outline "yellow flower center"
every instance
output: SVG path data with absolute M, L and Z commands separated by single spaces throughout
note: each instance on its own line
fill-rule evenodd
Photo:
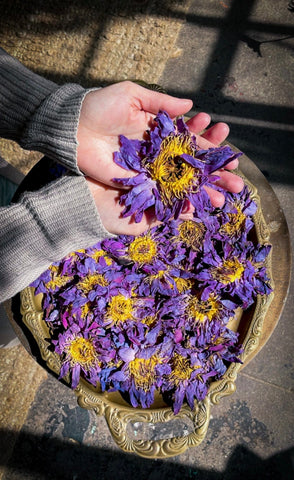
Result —
M 97 360 L 97 354 L 93 345 L 92 340 L 81 337 L 76 337 L 70 344 L 67 349 L 67 353 L 70 358 L 72 365 L 77 364 L 81 365 L 85 369 L 89 369 Z
M 172 279 L 174 279 L 177 289 L 179 293 L 183 293 L 188 290 L 192 287 L 193 283 L 192 279 L 186 279 L 179 277 L 175 277 Z
M 154 280 L 158 279 L 159 280 L 164 278 L 168 271 L 169 270 L 159 270 L 156 274 L 150 275 L 143 280 L 148 280 L 151 284 Z
M 90 303 L 88 303 L 84 304 L 81 308 L 81 317 L 84 318 L 86 317 L 91 310 L 90 305 Z
M 113 263 L 112 259 L 108 256 L 106 255 L 106 251 L 105 253 L 101 248 L 101 250 L 97 250 L 93 253 L 91 254 L 91 258 L 93 258 L 97 263 L 101 257 L 103 257 L 105 261 L 108 266 L 112 264 Z
M 176 386 L 183 381 L 186 380 L 190 379 L 191 375 L 194 371 L 195 370 L 201 368 L 200 366 L 194 366 L 193 368 L 191 367 L 189 359 L 186 358 L 181 355 L 176 353 L 173 358 L 172 361 L 172 371 L 170 375 L 169 376 L 170 381 Z
M 242 211 L 240 207 L 241 206 L 236 206 L 237 212 L 235 213 L 228 213 L 229 221 L 223 225 L 222 225 L 220 229 L 220 233 L 228 236 L 231 237 L 240 232 L 246 220 L 246 216 Z
M 57 274 L 59 270 L 59 266 L 55 265 L 51 265 L 49 266 L 49 270 L 50 270 L 52 274 Z
M 136 358 L 129 363 L 129 370 L 130 374 L 133 378 L 136 388 L 144 390 L 146 392 L 148 392 L 154 383 L 156 379 L 156 374 L 155 369 L 158 364 L 163 361 L 155 355 L 153 355 L 148 359 Z
M 158 156 L 153 163 L 149 164 L 148 167 L 152 179 L 158 183 L 163 202 L 167 204 L 170 204 L 174 198 L 180 199 L 184 199 L 194 181 L 195 173 L 195 168 L 181 158 L 181 155 L 186 154 L 193 156 L 194 152 L 194 149 L 189 136 L 179 134 L 181 135 L 171 135 L 165 138 L 161 145 L 161 149 Z
M 188 313 L 195 321 L 199 322 L 203 322 L 207 320 L 211 321 L 221 310 L 221 305 L 219 299 L 216 295 L 212 293 L 209 296 L 207 300 L 203 301 L 199 299 L 195 296 L 191 297 L 188 303 Z
M 157 320 L 156 315 L 150 315 L 145 317 L 141 320 L 141 324 L 142 323 L 148 326 L 153 326 L 156 322 Z
M 146 281 L 150 283 L 151 285 L 154 281 L 159 280 L 165 280 L 166 284 L 168 284 L 171 289 L 175 288 L 174 287 L 174 285 L 172 281 L 168 276 L 170 269 L 169 270 L 168 266 L 166 270 L 159 270 L 156 274 L 150 275 L 145 277 L 144 281 Z M 177 279 L 173 278 L 174 281 Z
M 104 287 L 108 286 L 108 281 L 106 280 L 102 274 L 93 274 L 87 276 L 81 280 L 77 283 L 77 288 L 83 292 L 85 294 L 89 293 L 97 285 Z
M 140 264 L 144 264 L 152 262 L 157 252 L 157 245 L 155 241 L 148 235 L 143 235 L 145 236 L 135 238 L 133 242 L 129 246 L 128 252 L 131 260 Z
M 179 236 L 182 241 L 189 247 L 197 251 L 202 244 L 206 228 L 203 223 L 199 222 L 199 223 L 192 220 L 187 220 L 182 222 L 179 226 Z
M 60 288 L 66 285 L 72 278 L 73 277 L 65 276 L 55 276 L 55 277 L 50 280 L 50 281 L 46 283 L 46 288 L 49 290 L 53 290 L 53 292 L 56 288 Z
M 222 261 L 224 262 L 221 264 L 212 271 L 212 277 L 217 280 L 224 284 L 229 284 L 235 282 L 236 280 L 240 280 L 245 269 L 244 265 L 235 257 Z
M 110 301 L 107 310 L 107 317 L 113 320 L 114 323 L 122 322 L 133 319 L 134 307 L 134 301 L 130 298 L 128 298 L 120 294 L 119 295 L 113 296 Z

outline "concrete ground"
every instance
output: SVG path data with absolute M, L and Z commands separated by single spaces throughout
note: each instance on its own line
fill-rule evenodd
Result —
M 210 113 L 213 121 L 225 120 L 231 129 L 229 140 L 249 157 L 264 175 L 272 188 L 281 209 L 278 220 L 287 219 L 291 239 L 293 235 L 294 173 L 293 169 L 294 71 L 294 12 L 288 9 L 288 0 L 161 0 L 141 1 L 47 0 L 16 1 L 1 0 L 0 45 L 36 72 L 58 82 L 78 82 L 85 86 L 104 85 L 126 78 L 135 78 L 162 85 L 169 93 L 194 99 L 194 112 L 201 110 Z M 42 368 L 29 356 L 21 345 L 7 350 L 0 349 L 0 480 L 64 479 L 68 480 L 123 479 L 134 477 L 151 480 L 167 478 L 212 480 L 255 479 L 294 479 L 294 448 L 293 289 L 291 281 L 287 298 L 281 299 L 282 314 L 270 338 L 257 355 L 238 375 L 236 392 L 213 407 L 208 432 L 202 443 L 173 458 L 164 460 L 149 460 L 121 452 L 113 441 L 104 418 L 77 406 L 75 395 Z M 0 154 L 25 174 L 40 157 L 34 152 L 25 152 L 13 143 L 1 140 Z M 276 284 L 284 282 L 291 268 L 290 264 L 277 272 Z M 268 201 L 264 208 L 270 213 L 272 206 Z

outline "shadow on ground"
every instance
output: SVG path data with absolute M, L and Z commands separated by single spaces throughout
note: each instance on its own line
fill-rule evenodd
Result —
M 291 75 L 288 67 L 293 59 L 293 48 L 294 27 L 289 22 L 289 16 L 293 16 L 294 12 L 287 11 L 288 3 L 279 6 L 275 20 L 264 22 L 257 20 L 252 14 L 259 0 L 232 0 L 226 4 L 226 9 L 221 9 L 215 4 L 201 11 L 201 3 L 194 2 L 190 11 L 186 14 L 181 10 L 180 5 L 186 3 L 179 0 L 139 0 L 135 1 L 117 0 L 104 0 L 97 2 L 93 0 L 50 0 L 46 2 L 35 0 L 29 2 L 2 0 L 0 30 L 2 34 L 16 28 L 19 38 L 43 34 L 45 44 L 50 41 L 50 36 L 62 32 L 68 35 L 85 30 L 88 24 L 94 26 L 90 42 L 86 45 L 84 58 L 77 74 L 73 75 L 44 70 L 42 65 L 34 71 L 58 83 L 76 82 L 88 87 L 107 84 L 97 77 L 93 80 L 87 74 L 112 18 L 136 21 L 136 15 L 143 15 L 152 17 L 179 18 L 192 27 L 195 34 L 188 38 L 182 59 L 173 60 L 170 73 L 167 65 L 166 73 L 183 79 L 180 90 L 175 85 L 168 89 L 168 93 L 182 97 L 192 98 L 195 110 L 209 112 L 216 121 L 223 120 L 230 124 L 230 140 L 250 157 L 270 181 L 287 185 L 294 185 L 294 173 L 291 156 L 294 149 L 293 121 L 294 117 L 293 97 L 286 87 Z M 240 46 L 246 44 L 251 54 L 261 60 L 266 56 L 265 45 L 280 49 L 286 70 L 281 73 L 286 82 L 280 92 L 281 97 L 289 97 L 288 106 L 279 105 L 279 98 L 271 99 L 263 92 L 259 92 L 256 102 L 241 100 L 236 93 L 236 80 L 230 73 L 232 65 L 237 57 Z M 206 26 L 217 32 L 217 38 L 209 57 L 205 61 L 201 84 L 187 85 L 183 74 L 184 64 L 189 62 L 198 44 L 192 44 Z M 260 70 L 260 78 L 264 76 L 264 91 L 272 73 Z M 119 78 L 113 78 L 109 83 L 116 82 Z M 284 16 L 288 21 L 283 23 Z
M 9 480 L 11 472 L 13 478 L 25 478 L 29 474 L 31 479 L 66 480 L 92 480 L 98 478 L 102 480 L 137 478 L 152 480 L 170 479 L 179 480 L 196 478 L 202 480 L 235 480 L 268 479 L 293 480 L 293 463 L 294 449 L 279 453 L 265 460 L 257 456 L 244 446 L 237 446 L 228 460 L 225 471 L 221 472 L 213 471 L 213 467 L 209 470 L 199 469 L 195 466 L 185 466 L 166 460 L 152 460 L 141 458 L 131 454 L 126 454 L 105 449 L 98 449 L 75 443 L 61 441 L 57 439 L 49 438 L 45 435 L 37 436 L 30 433 L 21 432 L 16 441 L 16 450 L 18 454 L 11 459 L 7 466 L 7 471 L 2 480 Z M 5 445 L 13 441 L 14 432 L 2 430 L 0 431 L 1 443 Z
M 198 3 L 194 1 L 193 6 L 186 19 L 188 26 L 183 28 L 189 34 L 183 34 L 180 46 L 187 50 L 183 60 L 172 60 L 167 65 L 163 78 L 181 78 L 177 88 L 171 88 L 168 93 L 193 99 L 195 111 L 206 111 L 217 121 L 224 120 L 230 124 L 230 140 L 248 155 L 257 165 L 270 182 L 294 185 L 294 174 L 292 164 L 292 154 L 294 150 L 293 131 L 294 116 L 293 99 L 293 88 L 289 66 L 293 63 L 294 37 L 294 26 L 289 24 L 289 18 L 294 18 L 294 12 L 287 11 L 287 3 L 278 7 L 269 3 L 267 7 L 277 14 L 272 22 L 256 20 L 252 13 L 259 1 L 255 0 L 242 1 L 234 0 L 227 2 L 226 12 L 217 16 L 217 4 L 212 11 L 216 15 L 208 15 L 198 14 L 197 9 Z M 201 80 L 193 85 L 193 70 L 200 65 L 192 62 L 195 56 L 205 56 L 207 49 L 201 47 L 199 36 L 205 28 L 213 29 L 217 34 L 214 43 L 210 43 L 210 55 L 202 63 Z M 254 79 L 258 79 L 258 87 L 252 83 L 252 88 L 256 90 L 256 102 L 243 100 L 242 85 L 250 89 L 252 80 L 250 70 Z M 231 73 L 233 64 L 242 66 L 236 69 L 239 77 L 235 78 Z M 242 69 L 245 63 L 247 69 L 245 73 L 246 79 L 242 78 Z M 275 91 L 275 97 L 269 96 L 268 91 Z M 278 57 L 279 65 L 274 64 Z M 277 84 L 271 84 L 275 79 Z

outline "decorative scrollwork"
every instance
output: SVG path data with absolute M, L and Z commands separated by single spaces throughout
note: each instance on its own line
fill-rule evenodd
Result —
M 77 399 L 78 403 L 82 408 L 89 409 L 93 409 L 98 416 L 103 415 L 105 410 L 105 403 L 104 398 L 102 393 L 96 392 L 92 392 L 84 381 L 81 381 L 75 390 L 75 394 L 77 395 Z
M 235 392 L 236 388 L 235 382 L 227 379 L 224 379 L 216 386 L 210 391 L 209 396 L 211 403 L 216 404 L 218 404 L 221 398 L 232 394 Z
M 20 292 L 21 304 L 21 312 L 23 316 L 27 311 L 32 311 L 31 297 L 29 289 L 24 289 L 24 290 Z

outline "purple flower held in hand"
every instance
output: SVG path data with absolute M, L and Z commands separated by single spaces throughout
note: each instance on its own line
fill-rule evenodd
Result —
M 160 112 L 155 119 L 157 126 L 149 132 L 149 140 L 138 142 L 121 137 L 121 150 L 115 153 L 114 159 L 116 163 L 124 168 L 134 170 L 139 174 L 130 178 L 119 178 L 113 179 L 123 185 L 131 187 L 129 191 L 121 197 L 121 201 L 125 206 L 123 216 L 135 216 L 135 221 L 140 222 L 144 211 L 151 207 L 155 207 L 156 217 L 162 221 L 166 221 L 173 217 L 176 219 L 182 211 L 188 199 L 197 208 L 207 202 L 207 192 L 202 188 L 206 185 L 213 187 L 213 182 L 219 178 L 211 175 L 216 170 L 223 167 L 241 154 L 233 152 L 228 146 L 213 148 L 206 150 L 198 149 L 195 136 L 191 135 L 187 126 L 182 119 L 178 119 L 175 126 L 166 112 Z

